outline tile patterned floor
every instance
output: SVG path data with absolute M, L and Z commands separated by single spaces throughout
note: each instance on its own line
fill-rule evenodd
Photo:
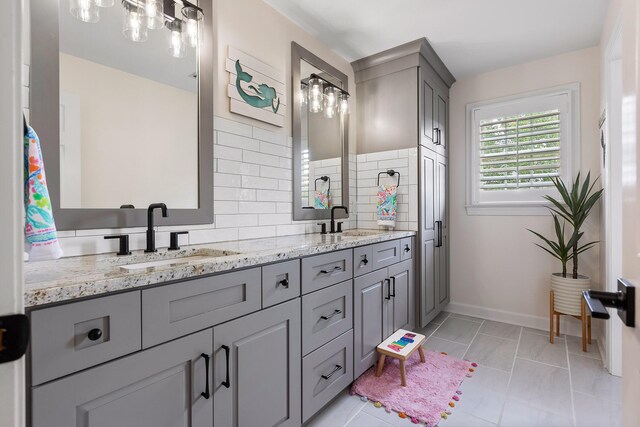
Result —
M 557 337 L 555 345 L 549 344 L 547 332 L 513 325 L 443 312 L 421 332 L 428 337 L 425 346 L 432 351 L 444 351 L 455 357 L 465 358 L 478 363 L 479 367 L 472 378 L 467 378 L 461 386 L 462 398 L 449 418 L 440 422 L 439 427 L 575 427 L 620 426 L 620 378 L 612 376 L 603 368 L 595 340 L 584 354 L 579 337 L 565 336 Z M 311 427 L 363 427 L 416 426 L 407 419 L 401 419 L 394 413 L 389 414 L 349 394 L 345 391 L 310 422 Z

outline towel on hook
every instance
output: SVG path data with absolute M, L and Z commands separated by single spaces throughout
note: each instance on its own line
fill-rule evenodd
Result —
M 329 200 L 330 196 L 329 191 L 329 187 L 327 183 L 323 183 L 321 190 L 315 189 L 315 196 L 314 209 L 329 209 Z
M 29 261 L 47 260 L 60 258 L 63 254 L 59 244 L 48 191 L 46 181 L 43 159 L 39 139 L 36 133 L 30 126 L 26 126 L 26 132 L 24 136 L 24 181 L 25 237 L 26 242 L 25 249 L 29 256 Z
M 397 211 L 397 185 L 394 183 L 382 183 L 378 186 L 377 201 L 377 221 L 378 225 L 393 227 L 396 227 Z

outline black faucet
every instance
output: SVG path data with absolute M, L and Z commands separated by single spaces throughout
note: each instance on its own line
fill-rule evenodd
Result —
M 147 253 L 156 252 L 155 241 L 154 218 L 154 210 L 158 208 L 162 210 L 162 217 L 168 217 L 168 213 L 166 204 L 162 203 L 154 203 L 149 205 L 147 215 L 148 213 L 148 220 L 146 236 L 146 248 L 144 252 Z
M 335 211 L 336 209 L 340 209 L 344 210 L 345 213 L 348 214 L 348 210 L 347 207 L 343 206 L 333 206 L 331 209 L 331 213 L 330 232 L 331 234 L 335 233 L 339 233 L 342 232 L 341 228 L 342 222 L 338 222 L 337 226 L 337 230 L 336 231 L 335 215 Z

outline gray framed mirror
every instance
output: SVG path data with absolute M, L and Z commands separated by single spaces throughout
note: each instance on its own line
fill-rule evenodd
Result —
M 72 0 L 31 0 L 30 122 L 40 138 L 56 225 L 61 230 L 146 226 L 147 205 L 157 202 L 167 203 L 170 217 L 163 218 L 162 226 L 213 223 L 213 29 L 212 0 L 165 0 L 147 3 L 161 10 L 155 22 L 144 12 L 139 0 L 116 0 L 100 2 L 111 7 L 98 7 L 96 2 Z M 195 16 L 201 20 L 188 21 Z
M 340 112 L 340 100 L 348 98 L 348 76 L 296 43 L 292 42 L 291 48 L 293 152 L 293 220 L 317 220 L 330 218 L 330 211 L 333 206 L 349 206 L 348 124 L 349 115 Z M 337 218 L 349 217 L 340 209 L 336 214 Z

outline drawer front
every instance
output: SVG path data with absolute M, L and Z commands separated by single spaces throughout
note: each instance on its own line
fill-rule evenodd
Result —
M 262 307 L 265 308 L 288 300 L 300 296 L 300 260 L 293 260 L 291 261 L 283 262 L 262 267 Z
M 352 281 L 351 280 L 302 296 L 302 347 L 304 356 L 352 328 Z
M 304 423 L 353 381 L 353 334 L 351 330 L 337 338 L 303 358 L 302 365 L 302 401 L 303 421 Z
M 302 293 L 304 294 L 318 290 L 334 284 L 336 284 L 352 278 L 352 250 L 348 249 L 314 256 L 302 259 Z
M 356 277 L 368 273 L 372 271 L 373 260 L 372 255 L 373 246 L 371 245 L 354 248 L 353 253 L 353 261 L 354 277 Z
M 136 351 L 141 349 L 141 331 L 140 292 L 128 292 L 54 307 L 31 312 L 31 332 L 32 384 L 37 385 Z
M 413 256 L 413 238 L 411 237 L 407 237 L 409 238 L 405 238 L 401 239 L 400 243 L 400 247 L 401 261 L 408 260 L 406 259 L 411 259 Z
M 400 240 L 395 240 L 393 241 L 382 242 L 373 245 L 373 251 L 372 256 L 373 262 L 372 267 L 372 271 L 394 264 L 400 261 Z
M 142 341 L 145 348 L 230 320 L 260 309 L 261 305 L 261 268 L 252 269 L 196 279 L 150 289 L 142 291 Z

